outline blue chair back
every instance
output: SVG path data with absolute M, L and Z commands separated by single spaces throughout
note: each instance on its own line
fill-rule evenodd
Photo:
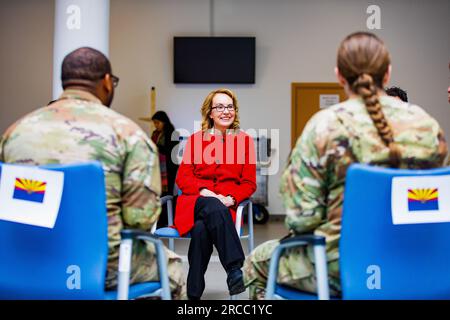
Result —
M 40 168 L 64 172 L 64 185 L 60 208 L 54 228 L 50 229 L 0 220 L 0 299 L 103 299 L 108 250 L 106 200 L 104 174 L 100 162 L 79 164 L 43 166 Z M 79 275 L 80 287 L 73 286 L 73 279 Z M 2 164 L 0 164 L 0 180 Z
M 343 295 L 343 299 L 450 299 L 450 223 L 430 223 L 394 225 L 392 221 L 391 208 L 391 185 L 393 177 L 406 176 L 433 176 L 450 175 L 450 167 L 430 170 L 409 170 L 391 169 L 358 164 L 354 164 L 347 171 L 342 222 L 342 230 L 340 244 L 340 266 Z

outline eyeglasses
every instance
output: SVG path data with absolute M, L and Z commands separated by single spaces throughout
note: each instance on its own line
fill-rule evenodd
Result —
M 112 81 L 114 87 L 117 87 L 119 83 L 119 79 L 118 77 L 111 74 L 110 74 Z
M 212 108 L 212 109 L 216 109 L 219 112 L 224 112 L 225 108 L 230 112 L 234 112 L 235 110 L 235 106 L 231 104 L 226 106 L 222 105 L 223 104 L 219 104 L 213 107 Z

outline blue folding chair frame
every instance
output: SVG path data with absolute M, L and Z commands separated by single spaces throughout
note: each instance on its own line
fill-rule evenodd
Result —
M 254 246 L 253 219 L 253 203 L 249 200 L 243 200 L 238 206 L 236 213 L 236 219 L 235 226 L 237 233 L 240 237 L 240 239 L 248 239 L 248 249 L 250 253 L 253 250 Z M 174 226 L 173 215 L 173 196 L 168 195 L 161 198 L 161 204 L 167 204 L 168 223 L 169 227 L 156 228 L 156 222 L 153 226 L 151 233 L 154 234 L 160 238 L 165 238 L 169 239 L 169 249 L 174 251 L 174 240 L 190 240 L 190 233 L 185 236 L 181 237 L 176 229 L 169 226 Z M 248 234 L 242 234 L 242 221 L 244 210 L 248 205 Z
M 311 235 L 302 235 L 282 240 L 272 254 L 270 263 L 269 272 L 266 289 L 266 294 L 265 299 L 270 300 L 277 298 L 297 300 L 310 300 L 314 299 L 327 300 L 330 298 L 329 293 L 328 278 L 326 252 L 325 247 L 325 238 L 323 237 Z M 318 295 L 306 293 L 301 291 L 277 285 L 276 283 L 278 272 L 279 261 L 282 253 L 287 249 L 302 246 L 307 246 L 312 245 L 313 246 L 315 261 L 315 268 L 317 280 Z
M 240 238 L 241 239 L 248 239 L 248 249 L 250 253 L 254 247 L 253 220 L 253 205 L 251 201 L 247 199 L 241 202 L 238 206 L 236 213 L 236 218 L 235 225 L 236 231 Z M 157 229 L 157 223 L 154 224 L 151 230 L 151 233 L 154 234 L 160 238 L 167 238 L 169 242 L 169 249 L 173 251 L 175 250 L 174 240 L 178 239 L 181 240 L 190 240 L 190 236 L 189 232 L 186 236 L 181 237 L 176 229 L 170 227 L 174 225 L 173 216 L 173 196 L 168 195 L 161 198 L 161 204 L 167 204 L 168 224 L 170 226 Z M 242 221 L 244 210 L 248 205 L 248 234 L 242 234 Z M 236 300 L 238 296 L 232 295 L 230 300 Z
M 393 169 L 359 164 L 353 164 L 347 171 L 344 199 L 342 227 L 340 245 L 340 268 L 343 299 L 450 299 L 450 222 L 407 224 L 393 224 L 391 203 L 392 193 L 392 181 L 394 177 L 404 177 L 417 178 L 450 176 L 450 167 L 424 170 Z M 371 277 L 376 276 L 375 269 L 379 271 L 380 289 L 370 285 Z
M 108 251 L 108 246 L 105 180 L 101 164 L 97 162 L 63 165 L 46 165 L 38 168 L 64 172 L 64 185 L 60 208 L 54 228 L 52 229 L 0 220 L 0 299 L 125 299 L 151 294 L 159 295 L 164 299 L 171 299 L 162 241 L 151 234 L 133 230 L 123 230 L 122 235 L 122 244 L 130 245 L 131 239 L 139 239 L 153 243 L 156 247 L 158 266 L 160 281 L 136 284 L 128 288 L 129 273 L 119 272 L 118 291 L 105 291 L 105 279 Z M 69 286 L 72 270 L 79 271 L 79 288 Z M 122 263 L 131 263 L 131 249 L 126 256 L 119 256 Z M 0 179 L 3 164 L 0 162 Z
M 140 297 L 156 296 L 160 295 L 163 300 L 171 300 L 169 281 L 167 270 L 165 253 L 162 241 L 150 233 L 139 230 L 132 230 L 128 229 L 121 232 L 122 241 L 121 242 L 119 262 L 118 287 L 117 293 L 113 292 L 112 295 L 117 297 L 118 300 L 126 300 L 130 298 L 129 287 L 133 298 Z M 156 254 L 160 281 L 129 286 L 132 249 L 132 243 L 135 239 L 153 243 L 156 248 Z M 122 264 L 128 266 L 122 269 Z
M 346 177 L 340 246 L 340 263 L 342 299 L 450 299 L 450 228 L 450 222 L 394 225 L 392 221 L 391 203 L 392 189 L 392 178 L 397 177 L 417 177 L 450 176 L 450 167 L 424 170 L 391 169 L 360 164 L 354 164 L 349 167 Z M 276 284 L 277 268 L 281 253 L 287 248 L 315 244 L 306 236 L 298 236 L 280 244 L 272 255 L 266 291 L 266 299 L 273 299 L 277 297 L 289 299 L 314 299 L 316 295 L 302 292 Z M 373 270 L 380 270 L 380 288 L 368 285 Z M 326 269 L 326 260 L 321 259 L 322 271 Z M 317 268 L 319 264 L 316 260 L 316 271 L 319 283 L 321 277 Z M 315 252 L 316 258 L 324 254 Z M 323 284 L 319 284 L 319 298 L 321 288 Z M 370 269 L 371 265 L 379 268 Z

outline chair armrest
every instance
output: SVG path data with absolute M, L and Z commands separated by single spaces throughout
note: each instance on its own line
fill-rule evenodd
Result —
M 157 236 L 145 231 L 132 229 L 121 230 L 121 236 L 122 238 L 120 246 L 119 263 L 119 268 L 118 272 L 119 276 L 118 285 L 118 300 L 124 300 L 128 299 L 128 294 L 132 252 L 132 241 L 136 239 L 142 240 L 153 243 L 156 249 L 156 256 L 158 267 L 159 278 L 161 283 L 162 293 L 162 299 L 166 300 L 170 300 L 170 289 L 166 263 L 166 258 L 163 243 Z
M 249 199 L 247 199 L 243 200 L 243 201 L 239 203 L 238 207 L 241 206 L 245 207 L 246 206 L 251 202 Z
M 136 229 L 126 229 L 121 231 L 121 236 L 122 240 L 126 240 L 129 239 L 133 240 L 136 239 L 140 239 L 151 242 L 155 244 L 159 244 L 160 243 L 162 244 L 161 240 L 156 236 L 152 234 L 151 233 Z
M 240 236 L 240 229 L 241 231 L 243 209 L 247 206 L 249 206 L 248 215 L 248 220 L 249 228 L 253 228 L 253 214 L 249 213 L 253 213 L 252 204 L 252 202 L 248 199 L 246 199 L 239 203 L 239 204 L 236 211 L 236 217 L 235 226 L 238 236 Z
M 168 226 L 172 226 L 174 224 L 173 221 L 173 199 L 174 197 L 170 195 L 167 195 L 160 198 L 161 206 L 162 206 L 167 203 Z M 158 221 L 155 221 L 150 231 L 153 235 L 156 230 Z
M 161 205 L 164 205 L 166 202 L 171 201 L 173 202 L 173 196 L 169 195 L 167 195 L 160 198 Z
M 325 245 L 326 241 L 325 237 L 321 236 L 317 236 L 312 234 L 306 234 L 304 235 L 299 235 L 281 240 L 280 244 L 292 243 L 296 243 L 299 245 L 303 245 L 300 243 L 303 243 L 313 245 Z
M 326 242 L 324 237 L 313 235 L 299 235 L 294 237 L 281 240 L 279 245 L 275 248 L 272 254 L 266 288 L 266 300 L 270 300 L 274 298 L 276 283 L 278 272 L 278 268 L 280 257 L 284 250 L 295 247 L 302 246 L 312 245 L 314 248 L 315 265 L 318 293 L 318 298 L 321 300 L 329 300 L 328 272 L 327 271 L 327 261 L 325 248 Z

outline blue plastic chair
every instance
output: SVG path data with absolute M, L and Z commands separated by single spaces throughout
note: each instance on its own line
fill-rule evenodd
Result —
M 241 239 L 248 239 L 248 249 L 250 253 L 253 250 L 254 246 L 253 219 L 253 203 L 249 200 L 243 200 L 238 206 L 236 213 L 236 219 L 235 226 L 237 233 Z M 190 240 L 190 236 L 189 232 L 186 236 L 181 237 L 176 229 L 169 227 L 174 225 L 173 212 L 173 196 L 168 195 L 161 198 L 161 204 L 167 204 L 168 223 L 168 227 L 156 229 L 156 222 L 151 231 L 152 234 L 154 234 L 160 238 L 165 238 L 169 239 L 169 249 L 174 251 L 174 240 Z M 248 206 L 248 233 L 244 234 L 242 226 L 242 220 L 244 212 L 244 208 Z
M 53 229 L 46 228 L 0 220 L 0 299 L 125 299 L 154 294 L 159 295 L 164 299 L 171 299 L 162 241 L 150 234 L 134 230 L 123 230 L 122 235 L 120 265 L 129 265 L 131 258 L 131 244 L 134 239 L 140 239 L 154 243 L 156 247 L 160 281 L 136 284 L 128 287 L 130 273 L 126 268 L 119 269 L 119 278 L 118 291 L 104 291 L 108 251 L 107 221 L 105 184 L 103 170 L 99 162 L 78 164 L 41 166 L 40 169 L 56 170 L 64 173 L 64 187 L 59 212 Z M 70 279 L 78 271 L 79 286 L 70 286 Z M 3 164 L 0 162 L 0 178 Z
M 266 289 L 266 294 L 265 299 L 271 300 L 275 298 L 281 299 L 298 300 L 316 300 L 314 299 L 327 300 L 330 298 L 329 294 L 327 265 L 325 243 L 325 238 L 320 236 L 310 235 L 300 235 L 298 236 L 282 240 L 272 253 L 272 257 L 270 261 L 269 272 Z M 318 294 L 317 295 L 299 291 L 285 286 L 277 285 L 276 280 L 278 272 L 278 267 L 280 258 L 283 252 L 287 249 L 300 246 L 307 246 L 309 245 L 313 246 L 315 261 L 315 270 L 317 277 Z
M 391 206 L 392 181 L 394 177 L 424 177 L 443 176 L 450 177 L 450 167 L 437 169 L 419 170 L 392 169 L 359 164 L 352 164 L 347 172 L 345 189 L 340 248 L 340 262 L 341 282 L 343 299 L 450 299 L 450 222 L 393 225 Z M 273 299 L 276 295 L 281 298 L 298 299 L 316 298 L 317 297 L 275 284 L 276 270 L 272 268 L 268 282 L 266 299 Z M 372 280 L 378 277 L 378 284 L 374 286 Z M 299 241 L 298 245 L 306 245 L 305 241 Z
M 236 217 L 235 226 L 237 234 L 240 236 L 240 239 L 248 239 L 248 249 L 250 253 L 254 247 L 253 222 L 253 203 L 249 200 L 243 200 L 238 206 L 236 213 Z M 173 251 L 175 250 L 174 240 L 190 240 L 190 233 L 182 237 L 180 235 L 178 231 L 175 228 L 169 227 L 174 225 L 173 212 L 173 196 L 168 195 L 161 198 L 161 204 L 167 204 L 168 224 L 170 226 L 156 229 L 157 226 L 156 222 L 153 226 L 151 233 L 156 235 L 159 238 L 164 238 L 168 239 L 169 243 L 169 249 Z M 248 205 L 248 233 L 243 235 L 242 221 L 244 210 Z M 237 295 L 230 296 L 230 300 L 237 300 Z M 181 191 L 182 190 L 178 189 L 178 195 L 181 195 Z

